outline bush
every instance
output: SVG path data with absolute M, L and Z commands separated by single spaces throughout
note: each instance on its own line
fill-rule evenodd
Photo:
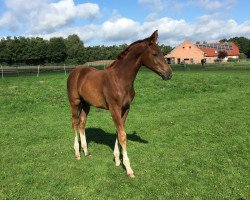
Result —
M 228 58 L 227 62 L 239 62 L 239 59 L 233 58 Z

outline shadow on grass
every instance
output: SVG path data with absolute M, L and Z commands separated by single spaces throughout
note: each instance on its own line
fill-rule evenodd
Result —
M 94 143 L 107 145 L 108 146 L 113 150 L 114 148 L 116 138 L 116 134 L 114 133 L 110 133 L 106 132 L 103 130 L 99 128 L 86 128 L 86 139 L 88 143 L 94 142 Z M 133 141 L 141 143 L 148 143 L 148 141 L 143 139 L 135 132 L 131 133 L 133 134 L 127 134 L 127 139 Z

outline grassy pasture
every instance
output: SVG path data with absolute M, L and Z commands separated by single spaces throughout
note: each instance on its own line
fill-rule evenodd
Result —
M 249 163 L 250 157 L 250 124 L 250 70 L 213 70 L 176 70 L 172 81 L 162 81 L 160 77 L 146 70 L 140 70 L 135 83 L 136 96 L 126 123 L 126 129 L 128 136 L 128 154 L 137 178 L 133 179 L 127 178 L 124 168 L 115 166 L 113 159 L 113 148 L 115 140 L 115 129 L 109 112 L 92 108 L 87 123 L 87 138 L 92 156 L 88 158 L 83 158 L 79 161 L 75 160 L 73 150 L 73 136 L 71 128 L 71 115 L 66 94 L 66 77 L 61 73 L 51 73 L 41 74 L 40 77 L 30 76 L 8 77 L 0 81 L 0 108 L 1 112 L 0 157 L 0 199 L 240 199 L 250 199 Z

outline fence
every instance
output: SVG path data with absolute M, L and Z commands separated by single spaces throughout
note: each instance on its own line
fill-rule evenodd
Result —
M 114 60 L 99 60 L 97 61 L 89 62 L 85 63 L 85 65 L 95 67 L 103 68 L 103 69 L 110 65 Z
M 67 76 L 68 72 L 75 68 L 76 66 L 71 65 L 51 66 L 39 65 L 37 66 L 1 66 L 1 74 L 2 80 L 6 75 L 6 77 L 10 75 L 18 76 L 21 74 L 35 74 L 38 78 L 40 75 L 40 73 L 49 72 L 63 72 Z M 175 72 L 175 70 L 222 70 L 233 69 L 250 70 L 250 62 L 249 58 L 244 60 L 240 60 L 239 62 L 228 62 L 218 63 L 206 64 L 203 66 L 200 64 L 189 64 L 183 65 L 179 64 L 172 64 L 171 66 Z M 94 67 L 98 69 L 103 69 L 105 68 L 113 62 L 113 60 L 101 60 L 103 61 L 88 62 L 80 66 L 90 66 Z
M 51 66 L 42 65 L 34 66 L 28 66 L 17 65 L 13 66 L 1 66 L 1 76 L 3 80 L 4 76 L 13 75 L 19 76 L 21 74 L 36 74 L 37 77 L 39 77 L 40 73 L 47 72 L 51 72 L 55 71 L 60 72 L 58 71 L 63 71 L 65 75 L 70 71 L 76 67 L 75 65 L 71 65 Z M 115 60 L 98 60 L 100 61 L 88 62 L 80 66 L 90 66 L 95 67 L 99 69 L 103 69 L 105 68 L 113 62 Z
M 5 77 L 12 75 L 13 76 L 18 76 L 21 74 L 36 74 L 37 77 L 41 76 L 40 75 L 40 73 L 49 72 L 62 72 L 66 75 L 68 75 L 66 74 L 77 66 L 70 65 L 54 66 L 37 65 L 39 66 L 1 66 L 1 75 L 2 79 Z

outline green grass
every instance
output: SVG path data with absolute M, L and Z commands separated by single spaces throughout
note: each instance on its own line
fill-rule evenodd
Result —
M 249 163 L 250 157 L 250 116 L 250 70 L 231 70 L 227 71 L 219 70 L 176 71 L 171 81 L 162 81 L 160 77 L 146 70 L 140 70 L 135 83 L 136 95 L 127 120 L 126 129 L 128 136 L 128 154 L 137 178 L 129 180 L 123 167 L 115 167 L 113 159 L 113 147 L 115 140 L 115 129 L 110 114 L 106 111 L 92 108 L 87 121 L 87 138 L 92 156 L 88 158 L 83 157 L 79 162 L 74 158 L 73 143 L 73 133 L 71 127 L 71 115 L 66 94 L 66 77 L 63 73 L 41 74 L 40 77 L 30 76 L 8 77 L 0 81 L 0 106 L 1 113 L 0 166 L 0 199 L 171 199 L 237 199 L 241 198 L 250 199 Z

